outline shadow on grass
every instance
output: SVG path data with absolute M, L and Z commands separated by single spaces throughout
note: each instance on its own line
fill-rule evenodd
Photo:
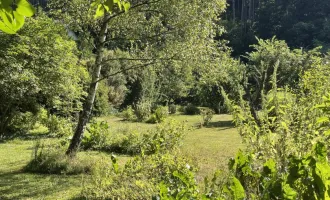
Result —
M 58 175 L 45 175 L 24 173 L 20 171 L 15 171 L 17 172 L 12 172 L 0 174 L 0 200 L 15 199 L 40 199 L 44 199 L 45 197 L 52 196 L 57 193 L 66 192 L 74 185 L 80 188 L 81 182 L 81 178 L 72 176 Z
M 229 121 L 225 121 L 209 122 L 210 123 L 206 126 L 204 127 L 208 128 L 221 128 L 221 130 L 223 130 L 233 128 L 235 127 L 233 122 L 231 120 Z
M 40 134 L 14 134 L 9 136 L 5 136 L 5 137 L 0 139 L 0 143 L 5 143 L 12 140 L 18 139 L 27 141 L 32 140 L 36 140 L 52 138 L 57 138 L 54 136 L 52 136 L 48 133 L 44 133 Z

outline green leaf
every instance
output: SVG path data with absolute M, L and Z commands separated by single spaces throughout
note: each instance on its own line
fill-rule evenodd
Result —
M 327 162 L 327 150 L 325 144 L 321 143 L 323 142 L 319 142 L 315 144 L 314 147 L 313 151 L 315 155 L 318 159 L 319 161 L 323 162 Z
M 29 17 L 33 16 L 35 12 L 35 8 L 26 0 L 18 0 L 17 3 L 17 5 L 16 12 L 23 16 Z
M 326 136 L 329 136 L 330 134 L 330 130 L 328 130 L 324 132 L 325 137 Z
M 163 180 L 159 185 L 160 193 L 161 200 L 162 199 L 168 199 L 167 195 L 168 191 L 168 189 L 165 183 L 164 182 Z
M 125 13 L 126 12 L 128 11 L 131 5 L 129 2 L 124 2 L 123 5 Z
M 288 130 L 288 127 L 286 123 L 284 122 L 279 123 L 281 124 L 284 129 Z
M 25 17 L 17 12 L 15 11 L 13 12 L 14 16 L 14 20 L 13 27 L 15 31 L 19 30 L 24 24 L 25 20 Z
M 291 188 L 289 184 L 284 184 L 286 185 L 282 185 L 283 195 L 284 199 L 288 200 L 292 200 L 296 199 L 297 193 L 293 188 Z
M 97 8 L 97 7 L 100 3 L 100 0 L 97 0 L 91 3 L 91 7 L 92 9 Z
M 230 188 L 234 197 L 235 200 L 245 199 L 245 193 L 244 189 L 239 180 L 235 177 L 233 177 L 232 183 Z
M 327 122 L 329 122 L 329 118 L 325 116 L 324 116 L 322 117 L 321 117 L 317 119 L 317 123 L 319 124 Z
M 274 160 L 272 159 L 270 159 L 266 161 L 263 167 L 263 169 L 264 173 L 268 174 L 272 174 L 275 173 L 276 169 L 276 164 Z
M 94 16 L 95 19 L 103 16 L 105 12 L 105 8 L 104 8 L 103 4 L 99 4 L 96 10 L 96 14 Z
M 268 108 L 268 113 L 270 113 L 275 107 L 276 106 L 272 106 L 269 110 Z
M 111 155 L 112 165 L 115 173 L 117 174 L 119 171 L 119 167 L 117 161 L 117 159 L 115 155 Z
M 12 12 L 11 8 L 10 10 L 2 9 L 1 11 L 0 9 L 0 14 L 3 21 L 6 25 L 10 27 L 14 20 L 14 16 L 11 14 Z
M 0 14 L 2 21 L 0 22 L 2 22 L 0 26 L 1 30 L 7 33 L 11 34 L 15 34 L 16 32 L 15 28 L 13 24 L 15 23 L 14 20 L 14 16 L 9 12 L 13 12 L 11 10 L 3 9 L 0 10 Z
M 7 26 L 4 22 L 0 20 L 0 30 L 8 34 L 15 34 L 16 32 L 12 29 Z
M 313 177 L 315 181 L 317 187 L 320 194 L 323 199 L 328 199 L 328 193 L 327 191 L 329 187 L 329 185 L 328 181 L 330 177 L 330 167 L 328 163 L 325 163 L 317 162 L 315 168 L 315 172 L 313 173 Z

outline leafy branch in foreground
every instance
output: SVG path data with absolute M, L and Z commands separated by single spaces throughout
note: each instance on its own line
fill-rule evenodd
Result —
M 0 3 L 0 14 L 1 18 L 0 23 L 0 30 L 6 33 L 10 34 L 14 34 L 23 26 L 25 21 L 25 17 L 30 17 L 34 15 L 35 11 L 34 7 L 26 0 L 19 0 L 15 1 L 11 0 L 1 0 Z

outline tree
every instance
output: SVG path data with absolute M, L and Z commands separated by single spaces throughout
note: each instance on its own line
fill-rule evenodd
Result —
M 290 50 L 287 44 L 283 41 L 273 38 L 269 40 L 258 39 L 258 45 L 253 45 L 254 51 L 247 54 L 248 63 L 247 66 L 247 74 L 248 84 L 245 90 L 251 92 L 251 100 L 256 108 L 260 108 L 262 100 L 272 88 L 273 84 L 271 80 L 273 75 L 275 66 L 277 65 L 276 78 L 277 82 L 276 83 L 277 87 L 281 88 L 288 87 L 291 89 L 297 89 L 300 75 L 306 70 L 310 68 L 312 63 L 310 60 L 313 56 L 318 54 L 317 50 L 305 51 L 298 49 Z
M 322 51 L 325 52 L 329 49 L 330 39 L 327 34 L 329 30 L 329 13 L 330 5 L 329 1 L 317 0 L 309 1 L 311 0 L 234 0 L 228 0 L 228 9 L 225 14 L 223 23 L 226 27 L 227 33 L 221 38 L 223 38 L 229 41 L 229 46 L 234 49 L 233 54 L 235 57 L 254 50 L 248 46 L 259 42 L 254 38 L 270 39 L 274 36 L 281 40 L 285 40 L 291 48 L 299 48 L 312 49 L 318 46 L 323 46 Z
M 29 112 L 36 113 L 40 107 L 44 107 L 49 110 L 56 110 L 58 114 L 68 117 L 73 113 L 81 109 L 80 101 L 84 94 L 83 88 L 85 80 L 88 78 L 87 70 L 78 64 L 78 52 L 74 41 L 70 39 L 64 27 L 42 14 L 33 18 L 29 18 L 22 29 L 18 31 L 18 35 L 11 35 L 0 32 L 0 133 L 3 134 L 11 123 L 11 120 L 20 113 Z
M 217 31 L 217 26 L 213 21 L 218 19 L 219 14 L 223 11 L 225 2 L 221 0 L 215 0 L 187 2 L 182 0 L 173 2 L 169 0 L 148 0 L 132 2 L 129 12 L 122 11 L 114 8 L 113 13 L 107 13 L 96 21 L 93 21 L 88 13 L 88 9 L 83 9 L 88 2 L 83 0 L 67 1 L 52 1 L 54 15 L 58 14 L 59 19 L 63 20 L 70 27 L 79 34 L 78 42 L 80 47 L 85 48 L 84 52 L 89 53 L 94 51 L 95 59 L 93 73 L 88 96 L 84 104 L 84 110 L 81 114 L 77 129 L 67 153 L 68 154 L 74 155 L 78 149 L 94 101 L 94 97 L 98 82 L 103 79 L 101 72 L 103 65 L 114 60 L 118 60 L 129 61 L 130 64 L 125 66 L 123 71 L 131 70 L 147 66 L 163 67 L 165 62 L 171 60 L 177 60 L 179 67 L 195 68 L 207 65 L 212 58 L 213 49 L 217 49 L 217 44 L 213 39 Z M 129 53 L 129 57 L 123 58 L 113 58 L 105 60 L 103 56 L 104 49 L 114 50 L 119 49 Z M 64 17 L 57 11 L 70 13 L 69 17 Z

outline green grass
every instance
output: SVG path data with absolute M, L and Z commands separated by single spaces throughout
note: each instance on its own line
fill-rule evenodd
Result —
M 62 175 L 32 174 L 22 172 L 22 168 L 31 160 L 35 141 L 31 140 L 23 140 L 17 139 L 4 143 L 0 143 L 0 199 L 71 199 L 77 196 L 80 192 L 83 184 L 89 177 L 89 175 L 72 175 L 74 176 Z M 184 140 L 181 148 L 182 152 L 188 156 L 193 158 L 195 163 L 198 163 L 199 169 L 197 176 L 197 181 L 202 181 L 205 176 L 209 176 L 217 169 L 222 169 L 226 171 L 229 158 L 235 155 L 238 149 L 243 147 L 241 140 L 236 130 L 231 123 L 231 115 L 215 115 L 208 127 L 199 128 L 200 120 L 200 116 L 175 115 L 170 117 L 179 121 L 184 121 L 189 128 L 189 130 Z M 152 124 L 129 122 L 123 121 L 119 118 L 111 116 L 98 119 L 108 121 L 110 128 L 115 130 L 125 128 L 133 129 L 144 132 L 157 126 Z M 95 159 L 107 156 L 107 154 L 96 152 L 82 152 L 81 156 L 89 156 Z M 123 165 L 131 157 L 125 156 L 118 156 L 119 164 Z M 46 139 L 51 141 L 57 139 Z
M 169 117 L 178 121 L 185 122 L 189 129 L 189 130 L 183 142 L 181 149 L 183 153 L 193 158 L 199 166 L 199 171 L 197 174 L 197 180 L 202 181 L 207 176 L 211 175 L 216 169 L 220 169 L 226 171 L 229 158 L 235 156 L 235 155 L 239 148 L 245 148 L 242 144 L 241 139 L 236 129 L 232 123 L 232 119 L 231 115 L 215 115 L 208 126 L 201 128 L 200 129 L 201 117 L 197 115 L 173 115 Z M 125 126 L 142 132 L 153 128 L 157 125 L 152 124 L 133 122 L 127 122 L 117 117 L 111 116 L 109 117 L 103 117 L 98 119 L 100 120 L 107 121 L 112 129 L 116 130 Z
M 22 168 L 29 162 L 32 157 L 32 151 L 33 141 L 20 141 L 16 140 L 14 141 L 0 144 L 0 158 L 1 162 L 0 169 L 0 199 L 68 199 L 73 197 L 78 194 L 79 194 L 81 186 L 81 176 L 52 175 L 43 175 L 23 173 Z

